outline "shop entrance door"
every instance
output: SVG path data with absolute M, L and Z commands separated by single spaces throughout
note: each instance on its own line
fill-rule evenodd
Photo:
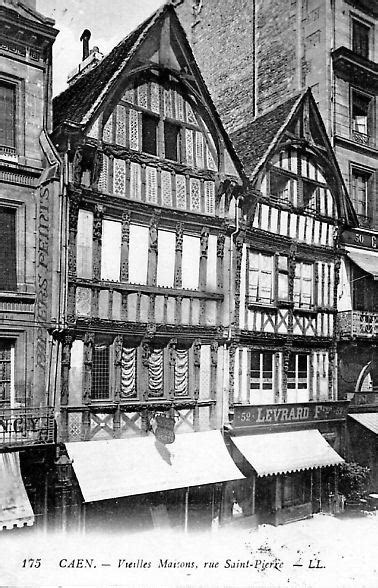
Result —
M 255 500 L 255 511 L 258 516 L 260 524 L 270 522 L 275 500 L 275 482 L 276 478 L 273 476 L 269 476 L 265 477 L 257 477 L 256 481 Z

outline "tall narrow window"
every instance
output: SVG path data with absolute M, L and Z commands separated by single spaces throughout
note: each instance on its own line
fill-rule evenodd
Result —
M 263 353 L 251 351 L 251 358 L 250 385 L 251 392 L 258 391 L 273 391 L 273 352 L 265 352 Z
M 110 390 L 109 381 L 110 374 L 109 365 L 109 345 L 103 345 L 95 344 L 93 351 L 92 366 L 92 381 L 91 398 L 94 400 L 104 400 L 108 399 Z
M 5 207 L 0 207 L 0 230 L 1 240 L 0 271 L 0 290 L 5 291 L 15 291 L 17 288 L 16 263 L 16 211 L 13 209 Z
M 12 363 L 13 359 L 12 355 L 13 351 L 13 346 L 11 342 L 5 339 L 0 339 L 0 408 L 10 404 L 11 400 L 13 383 L 12 381 L 13 377 L 12 375 L 13 367 Z
M 313 304 L 313 264 L 311 263 L 297 262 L 295 270 L 294 291 L 294 303 L 298 306 L 308 308 Z
M 352 169 L 352 186 L 351 193 L 352 199 L 356 213 L 359 217 L 359 219 L 364 226 L 368 221 L 368 204 L 369 200 L 368 195 L 368 190 L 370 177 L 369 173 L 362 170 L 356 169 Z
M 122 226 L 120 222 L 105 220 L 103 221 L 102 240 L 101 265 L 101 279 L 106 280 L 119 281 L 120 277 L 121 244 L 121 234 Z
M 250 251 L 249 260 L 249 302 L 271 303 L 273 298 L 273 256 Z
M 369 141 L 369 137 L 372 137 L 374 133 L 374 102 L 372 97 L 353 90 L 352 93 L 352 102 L 351 106 L 352 114 L 352 118 L 351 122 L 353 139 L 360 143 L 367 144 Z
M 150 351 L 148 367 L 148 385 L 149 395 L 153 397 L 159 397 L 163 396 L 164 392 L 164 350 L 161 348 L 152 348 Z
M 142 151 L 153 155 L 157 155 L 157 139 L 158 119 L 143 112 L 142 119 Z
M 175 161 L 179 161 L 179 150 L 180 128 L 178 125 L 172 123 L 166 122 L 164 124 L 164 136 L 165 154 L 165 158 Z
M 0 148 L 2 147 L 15 148 L 15 143 L 15 87 L 9 84 L 1 83 L 0 86 Z
M 359 55 L 367 59 L 369 58 L 369 45 L 370 27 L 360 21 L 352 19 L 352 50 Z
M 280 300 L 288 300 L 288 260 L 287 256 L 278 256 L 278 267 L 277 265 L 278 272 L 278 287 L 277 298 Z
M 121 398 L 132 398 L 136 396 L 137 388 L 137 351 L 136 347 L 127 347 L 123 346 L 122 350 L 121 367 Z
M 309 371 L 308 358 L 308 354 L 298 353 L 294 353 L 290 354 L 287 377 L 287 386 L 288 392 L 293 391 L 294 395 L 288 393 L 288 401 L 297 401 L 298 399 L 296 393 L 301 390 L 308 390 L 308 375 Z
M 189 394 L 189 349 L 176 349 L 176 357 L 174 373 L 174 388 L 176 396 L 185 396 Z

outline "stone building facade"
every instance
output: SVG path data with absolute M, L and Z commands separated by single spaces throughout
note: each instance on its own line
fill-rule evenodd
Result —
M 52 265 L 53 247 L 52 236 L 57 229 L 58 209 L 53 197 L 53 192 L 60 193 L 56 174 L 58 166 L 48 135 L 52 124 L 51 98 L 52 46 L 57 32 L 53 27 L 53 22 L 35 11 L 35 2 L 16 2 L 3 0 L 0 4 L 0 25 L 1 37 L 0 60 L 0 223 L 1 242 L 0 249 L 0 378 L 0 528 L 31 525 L 36 518 L 45 520 L 49 487 L 47 473 L 53 462 L 54 427 L 53 400 L 50 386 L 57 356 L 49 332 L 58 327 L 58 302 L 53 309 L 52 300 L 58 301 L 58 284 L 57 267 Z

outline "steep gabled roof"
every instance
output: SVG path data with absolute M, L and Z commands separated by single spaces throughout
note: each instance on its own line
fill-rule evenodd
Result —
M 329 138 L 325 126 L 310 88 L 290 98 L 275 108 L 258 117 L 243 128 L 231 134 L 231 139 L 241 160 L 249 180 L 253 183 L 260 171 L 274 153 L 281 140 L 286 138 L 286 133 L 290 132 L 292 137 L 298 134 L 294 126 L 301 118 L 303 123 L 304 112 L 306 107 L 308 114 L 308 127 L 304 135 L 297 138 L 314 151 L 322 162 L 327 181 L 334 189 L 337 203 L 339 218 L 348 225 L 358 226 L 358 221 Z
M 268 111 L 243 127 L 230 135 L 230 137 L 241 160 L 248 177 L 253 180 L 278 141 L 282 133 L 291 119 L 301 101 L 304 92 L 295 95 L 273 109 Z
M 179 44 L 185 60 L 185 75 L 191 74 L 193 82 L 217 125 L 227 149 L 241 178 L 246 179 L 245 172 L 232 143 L 225 130 L 197 64 L 183 28 L 172 5 L 167 2 L 120 42 L 95 68 L 82 76 L 66 90 L 53 100 L 53 121 L 54 133 L 64 124 L 68 124 L 83 128 L 92 120 L 98 111 L 105 102 L 109 94 L 116 86 L 122 75 L 134 56 L 138 55 L 138 50 L 153 30 L 163 25 L 166 18 L 170 17 L 179 38 Z
M 119 43 L 113 49 L 96 67 L 81 77 L 72 85 L 59 95 L 53 99 L 53 126 L 55 128 L 66 122 L 81 124 L 87 113 L 106 89 L 117 73 L 125 66 L 144 37 L 150 26 L 162 13 L 165 7 L 163 7 L 156 12 L 142 23 Z

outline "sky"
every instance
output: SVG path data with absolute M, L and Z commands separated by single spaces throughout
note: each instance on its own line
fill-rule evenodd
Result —
M 90 48 L 97 45 L 102 53 L 106 54 L 125 36 L 163 4 L 165 0 L 37 0 L 37 10 L 44 15 L 54 19 L 56 28 L 60 31 L 54 44 L 53 81 L 54 95 L 58 94 L 66 88 L 67 75 L 80 63 L 82 56 L 82 45 L 80 41 L 80 37 L 84 29 L 89 29 L 92 34 L 90 42 Z

